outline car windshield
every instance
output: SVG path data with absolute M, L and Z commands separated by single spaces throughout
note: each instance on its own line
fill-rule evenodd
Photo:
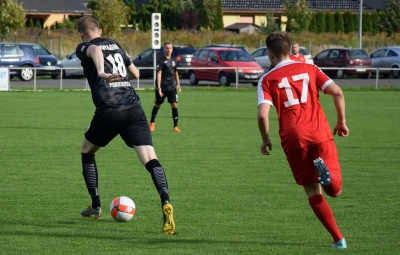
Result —
M 369 55 L 363 50 L 349 50 L 349 55 L 350 59 L 368 59 L 369 57 Z
M 189 55 L 193 54 L 196 50 L 195 48 L 191 47 L 183 47 L 181 48 L 177 48 L 178 53 L 184 55 Z
M 50 53 L 45 49 L 42 47 L 38 45 L 33 45 L 32 47 L 38 56 L 39 55 L 51 55 L 51 53 Z
M 220 58 L 225 61 L 251 61 L 250 56 L 243 52 L 244 51 L 239 51 L 227 50 L 225 51 L 219 51 Z

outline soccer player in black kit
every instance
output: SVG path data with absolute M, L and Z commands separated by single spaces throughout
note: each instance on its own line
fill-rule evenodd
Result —
M 155 119 L 160 108 L 165 98 L 168 98 L 168 102 L 170 103 L 172 111 L 172 116 L 174 125 L 173 132 L 180 132 L 180 129 L 178 127 L 178 97 L 177 92 L 181 92 L 180 82 L 179 77 L 177 70 L 176 59 L 171 57 L 173 49 L 173 46 L 171 42 L 165 42 L 163 46 L 164 55 L 159 61 L 156 68 L 157 72 L 156 81 L 155 100 L 155 104 L 152 110 L 152 114 L 151 119 L 149 126 L 151 131 L 155 131 Z
M 170 202 L 168 185 L 163 168 L 158 161 L 153 145 L 151 133 L 139 98 L 128 80 L 139 77 L 139 72 L 125 52 L 117 42 L 110 39 L 101 37 L 102 30 L 100 29 L 96 20 L 88 15 L 79 19 L 77 26 L 79 35 L 83 42 L 76 47 L 76 54 L 80 60 L 91 90 L 93 102 L 96 108 L 94 116 L 84 135 L 81 149 L 83 174 L 88 191 L 92 199 L 92 204 L 81 212 L 81 216 L 93 219 L 100 219 L 102 215 L 98 186 L 98 173 L 95 158 L 95 154 L 101 147 L 105 147 L 111 140 L 119 134 L 128 147 L 134 148 L 141 162 L 150 174 L 161 199 L 164 218 L 163 230 L 164 234 L 174 234 L 175 226 L 173 215 L 173 208 Z

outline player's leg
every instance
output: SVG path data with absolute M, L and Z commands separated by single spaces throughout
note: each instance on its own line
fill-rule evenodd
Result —
M 334 243 L 345 242 L 344 237 L 340 231 L 335 220 L 333 213 L 329 205 L 322 194 L 321 189 L 321 185 L 318 183 L 311 183 L 313 184 L 303 185 L 304 189 L 308 197 L 309 204 L 312 209 L 314 213 L 325 228 L 331 235 L 333 239 Z M 337 248 L 347 248 L 345 247 L 334 247 Z
M 173 210 L 169 196 L 169 188 L 164 169 L 158 160 L 153 146 L 151 134 L 146 118 L 146 117 L 140 105 L 139 107 L 134 107 L 130 113 L 130 117 L 129 117 L 131 124 L 124 129 L 120 134 L 122 138 L 129 147 L 133 147 L 135 150 L 139 159 L 151 176 L 154 185 L 160 197 L 164 216 L 163 232 L 167 234 L 173 234 L 175 230 L 175 224 L 173 218 Z
M 178 127 L 178 121 L 179 117 L 178 112 L 178 95 L 175 89 L 167 93 L 168 98 L 168 102 L 169 102 L 171 106 L 173 122 L 174 126 L 173 131 L 176 132 L 180 132 L 180 130 Z
M 80 213 L 84 217 L 95 219 L 100 219 L 102 214 L 101 209 L 101 204 L 98 187 L 98 172 L 96 163 L 95 154 L 100 148 L 105 146 L 117 135 L 117 131 L 115 129 L 115 125 L 119 125 L 117 120 L 118 116 L 111 113 L 107 114 L 103 113 L 96 113 L 88 129 L 86 130 L 84 138 L 82 142 L 81 151 L 83 175 L 88 192 L 91 196 L 92 204 Z M 113 125 L 108 124 L 113 122 Z
M 316 173 L 311 155 L 309 151 L 313 149 L 309 146 L 297 150 L 286 153 L 287 159 L 291 168 L 292 172 L 297 184 L 303 186 L 305 191 L 307 195 L 310 206 L 317 217 L 326 229 L 331 235 L 334 241 L 338 243 L 343 236 L 340 232 L 338 228 L 331 209 L 327 202 L 322 194 L 321 186 L 316 180 Z
M 166 97 L 161 97 L 159 94 L 158 90 L 155 90 L 155 105 L 153 107 L 151 115 L 151 119 L 149 125 L 151 131 L 154 131 L 155 129 L 155 119 L 158 113 L 159 108 L 160 110 L 161 105 L 164 101 L 164 98 Z
M 336 197 L 341 194 L 342 186 L 342 182 L 341 171 L 339 162 L 337 149 L 333 139 L 319 144 L 313 145 L 312 155 L 316 169 L 317 169 L 318 177 L 323 180 L 316 181 L 321 183 L 326 194 L 332 197 Z M 325 180 L 324 175 L 329 176 L 329 180 L 327 183 Z M 324 180 L 327 185 L 324 185 Z M 327 172 L 330 174 L 325 174 Z

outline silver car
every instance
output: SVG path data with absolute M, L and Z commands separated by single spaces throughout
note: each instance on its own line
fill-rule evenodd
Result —
M 268 56 L 268 50 L 266 46 L 262 46 L 264 47 L 261 47 L 252 52 L 251 55 L 258 64 L 263 67 L 263 69 L 267 71 L 270 69 L 271 65 L 271 63 Z M 306 63 L 308 63 L 315 64 L 311 55 L 305 48 L 306 47 L 300 47 L 300 54 L 303 54 L 306 60 Z
M 80 59 L 77 57 L 75 52 L 73 52 L 65 57 L 61 62 L 61 64 L 64 66 L 62 67 L 73 68 L 75 69 L 63 69 L 63 78 L 72 77 L 84 77 L 83 68 L 82 68 Z
M 381 68 L 399 68 L 396 70 L 379 70 L 379 74 L 383 74 L 383 76 L 387 77 L 391 75 L 395 78 L 399 78 L 400 74 L 400 46 L 391 46 L 387 47 L 383 47 L 376 50 L 370 54 L 371 60 L 371 65 L 372 67 Z M 372 73 L 376 73 L 375 69 Z

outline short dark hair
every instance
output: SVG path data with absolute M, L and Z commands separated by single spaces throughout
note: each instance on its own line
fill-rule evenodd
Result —
M 94 30 L 99 29 L 99 25 L 97 21 L 93 17 L 89 16 L 84 16 L 80 18 L 77 23 L 77 28 L 78 32 L 83 34 L 86 35 L 91 31 L 96 31 Z
M 173 43 L 169 41 L 167 41 L 162 45 L 165 46 L 171 44 L 169 45 L 173 46 Z
M 272 32 L 266 39 L 266 45 L 268 49 L 274 56 L 278 57 L 284 55 L 290 55 L 291 45 L 291 43 L 288 34 L 285 32 Z

